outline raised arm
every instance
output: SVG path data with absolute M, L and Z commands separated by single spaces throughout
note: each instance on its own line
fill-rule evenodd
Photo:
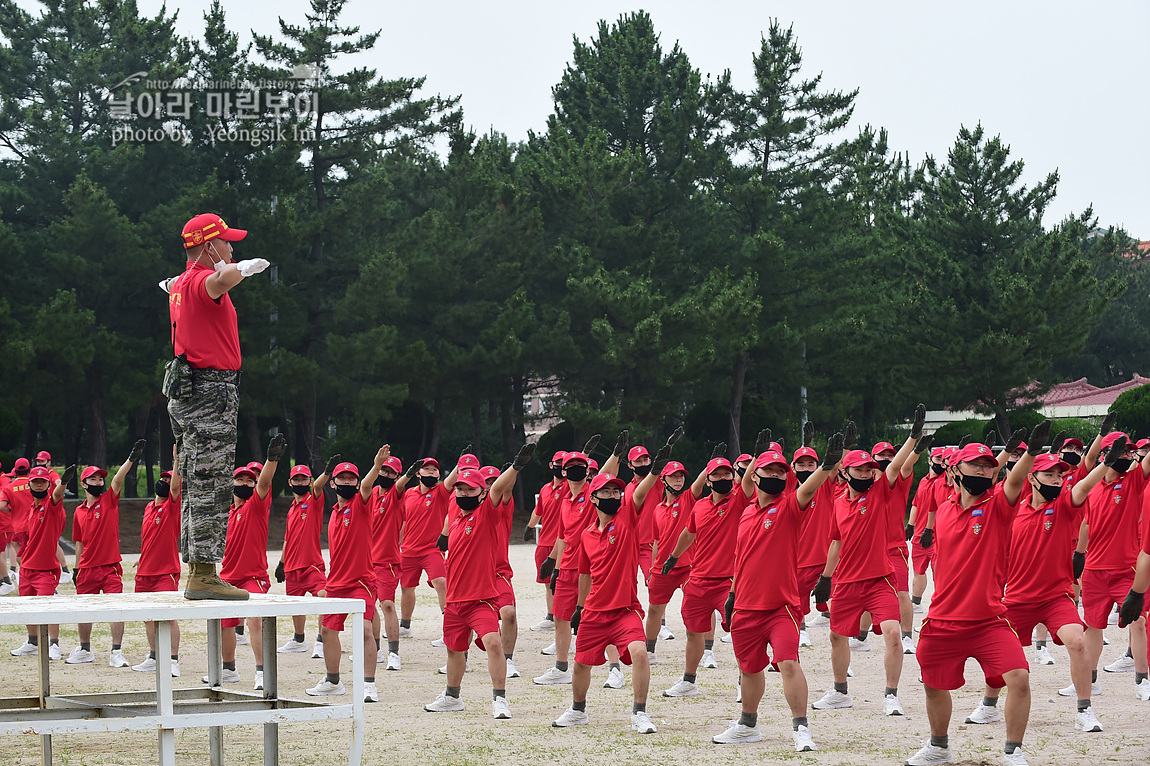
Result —
M 112 478 L 110 485 L 112 492 L 117 496 L 121 496 L 123 484 L 129 472 L 143 453 L 147 441 L 142 439 L 136 442 L 128 457 Z
M 316 498 L 321 498 L 323 494 L 323 487 L 330 480 L 332 473 L 337 465 L 342 461 L 342 455 L 337 453 L 330 457 L 320 475 L 316 477 L 311 486 L 311 495 Z
M 611 456 L 606 460 L 601 468 L 601 473 L 608 473 L 617 476 L 620 462 L 621 456 L 626 454 L 629 448 L 629 430 L 622 430 L 619 435 Z
M 1025 452 L 1007 476 L 1002 490 L 1007 501 L 1012 506 L 1016 504 L 1032 467 L 1035 455 L 1042 451 L 1050 440 L 1051 420 L 1044 420 L 1033 429 Z
M 489 493 L 489 497 L 493 505 L 498 506 L 510 498 L 519 472 L 531 461 L 536 449 L 536 444 L 526 444 L 519 451 L 511 466 L 498 477 L 493 483 Z
M 62 502 L 66 486 L 73 480 L 76 474 L 76 465 L 72 465 L 67 467 L 61 477 L 57 480 L 56 485 L 51 494 L 51 498 L 54 503 Z
M 1087 500 L 1090 490 L 1102 480 L 1108 468 L 1116 462 L 1126 450 L 1127 441 L 1123 436 L 1114 442 L 1104 462 L 1098 464 L 1084 477 L 1078 482 L 1074 484 L 1071 495 L 1072 504 L 1076 507 L 1080 507 Z
M 824 455 L 822 465 L 804 482 L 796 489 L 796 499 L 800 508 L 805 510 L 822 484 L 837 472 L 843 456 L 844 437 L 840 432 L 830 438 Z
M 360 496 L 365 503 L 369 501 L 370 495 L 373 487 L 381 469 L 386 461 L 390 456 L 390 446 L 386 444 L 380 448 L 375 457 L 372 468 L 368 471 L 367 475 L 362 478 L 360 485 Z
M 256 493 L 261 500 L 267 497 L 271 489 L 273 479 L 279 462 L 286 450 L 286 438 L 281 434 L 276 434 L 269 444 L 265 462 L 257 481 L 256 488 Z
M 909 476 L 909 472 L 913 470 L 914 460 L 917 460 L 917 454 L 908 467 L 905 465 L 914 452 L 914 447 L 922 435 L 925 422 L 926 406 L 920 402 L 916 407 L 913 417 L 910 433 L 902 446 L 886 469 L 885 473 L 888 483 L 892 488 L 901 472 L 905 476 Z
M 669 461 L 674 445 L 681 437 L 684 429 L 680 426 L 672 434 L 656 454 L 651 466 L 651 471 L 638 485 L 633 495 L 633 499 L 637 512 L 641 512 L 646 496 L 659 480 L 662 471 Z
M 182 477 L 179 470 L 178 455 L 178 451 L 173 445 L 173 452 L 172 475 L 170 483 L 170 495 L 174 496 L 180 493 L 182 486 Z

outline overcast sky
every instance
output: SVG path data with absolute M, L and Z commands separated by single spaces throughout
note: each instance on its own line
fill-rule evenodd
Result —
M 1150 155 L 1146 139 L 1150 122 L 1150 66 L 1142 42 L 1150 28 L 1150 2 L 973 1 L 929 2 L 827 1 L 647 0 L 641 4 L 587 0 L 569 1 L 433 0 L 417 3 L 349 0 L 344 19 L 366 31 L 382 30 L 378 46 L 356 64 L 374 66 L 383 77 L 427 76 L 427 91 L 461 96 L 466 122 L 481 134 L 492 126 L 516 141 L 543 127 L 552 106 L 550 92 L 571 57 L 573 34 L 586 42 L 595 34 L 598 21 L 642 8 L 651 13 L 666 51 L 677 41 L 703 75 L 731 70 L 736 87 L 752 87 L 751 59 L 772 16 L 793 27 L 804 53 L 804 75 L 822 74 L 827 89 L 860 89 L 851 134 L 866 123 L 888 128 L 893 147 L 919 160 L 928 153 L 943 159 L 960 126 L 981 123 L 990 134 L 999 134 L 1026 163 L 1026 179 L 1032 184 L 1057 168 L 1061 177 L 1058 196 L 1047 216 L 1048 225 L 1092 205 L 1103 226 L 1124 226 L 1133 236 L 1150 240 Z M 224 0 L 229 26 L 245 34 L 278 32 L 277 17 L 303 25 L 308 0 Z M 211 0 L 180 0 L 167 5 L 179 9 L 179 29 L 187 35 L 202 35 L 202 16 Z M 152 16 L 160 7 L 159 0 L 139 0 L 140 11 Z

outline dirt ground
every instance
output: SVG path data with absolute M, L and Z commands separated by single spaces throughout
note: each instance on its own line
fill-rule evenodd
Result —
M 739 714 L 735 701 L 737 670 L 729 644 L 715 642 L 719 669 L 699 671 L 700 697 L 674 700 L 660 696 L 682 673 L 684 638 L 677 595 L 668 609 L 668 624 L 678 638 L 659 644 L 648 709 L 659 733 L 643 736 L 630 731 L 630 676 L 625 690 L 603 689 L 607 666 L 596 669 L 587 705 L 592 725 L 564 731 L 549 724 L 570 705 L 570 686 L 536 686 L 530 680 L 552 664 L 540 651 L 553 637 L 527 629 L 545 615 L 543 589 L 534 582 L 531 545 L 514 545 L 511 551 L 521 624 L 515 660 L 524 678 L 508 680 L 507 693 L 514 719 L 496 722 L 491 718 L 490 685 L 483 657 L 476 651 L 462 687 L 463 713 L 429 714 L 421 708 L 443 690 L 446 678 L 435 674 L 446 653 L 429 645 L 441 633 L 434 591 L 422 585 L 412 627 L 417 638 L 402 643 L 403 671 L 377 673 L 380 703 L 365 705 L 367 726 L 364 763 L 483 764 L 656 764 L 660 766 L 744 763 L 895 764 L 906 760 L 929 735 L 915 658 L 907 656 L 899 692 L 906 716 L 892 719 L 882 716 L 883 679 L 881 641 L 871 637 L 872 651 L 853 653 L 853 709 L 808 713 L 818 753 L 795 754 L 779 676 L 770 673 L 759 719 L 765 741 L 743 746 L 715 746 L 709 740 Z M 1066 650 L 1051 645 L 1055 666 L 1032 666 L 1033 704 L 1024 746 L 1032 764 L 1150 764 L 1147 722 L 1150 704 L 1135 700 L 1132 674 L 1099 674 L 1104 693 L 1093 705 L 1106 731 L 1089 734 L 1074 731 L 1074 700 L 1057 696 L 1056 690 L 1069 682 Z M 156 762 L 154 733 L 54 737 L 57 764 L 148 764 Z M 981 673 L 972 661 L 967 668 L 968 685 L 955 693 L 950 745 L 962 764 L 999 763 L 1005 725 L 974 726 L 961 723 L 981 698 Z M 109 627 L 97 624 L 93 638 L 97 663 L 75 666 L 53 663 L 53 691 L 93 692 L 148 688 L 152 675 L 108 668 Z M 345 761 L 351 722 L 339 721 L 329 725 L 297 724 L 281 726 L 281 763 L 287 766 L 336 764 Z M 10 657 L 8 651 L 23 642 L 23 630 L 0 627 L 0 672 L 6 680 L 4 695 L 36 694 L 35 657 Z M 810 629 L 814 647 L 802 649 L 801 660 L 810 685 L 810 701 L 817 700 L 831 683 L 827 627 Z M 304 689 L 322 678 L 322 662 L 304 654 L 279 655 L 283 696 L 305 697 Z M 183 622 L 180 687 L 195 686 L 205 670 L 205 626 Z M 262 764 L 262 728 L 249 726 L 225 729 L 225 756 L 228 764 Z M 179 763 L 199 766 L 207 762 L 207 732 L 190 729 L 176 733 Z M 0 763 L 39 765 L 39 737 L 21 736 L 3 741 Z M 128 625 L 123 650 L 133 664 L 147 655 L 143 625 Z M 1125 650 L 1124 632 L 1111 625 L 1102 664 L 1112 662 Z M 249 648 L 240 646 L 237 655 L 243 688 L 251 687 L 254 664 Z M 65 657 L 77 641 L 75 626 L 62 626 L 61 646 Z M 130 587 L 135 564 L 125 560 L 125 584 Z M 278 630 L 281 643 L 290 636 L 286 620 Z M 350 673 L 350 657 L 344 654 L 343 673 Z M 315 622 L 308 622 L 309 641 L 315 636 Z M 278 553 L 269 554 L 269 567 L 276 566 Z

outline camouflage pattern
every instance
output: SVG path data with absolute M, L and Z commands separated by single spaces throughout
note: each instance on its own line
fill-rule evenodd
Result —
M 189 398 L 168 400 L 168 410 L 178 449 L 178 457 L 182 478 L 180 550 L 185 563 L 217 563 L 222 561 L 231 502 L 237 433 L 238 389 L 236 371 L 196 370 L 192 393 Z

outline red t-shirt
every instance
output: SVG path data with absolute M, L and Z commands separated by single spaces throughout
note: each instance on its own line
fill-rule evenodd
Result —
M 292 571 L 314 566 L 325 568 L 321 548 L 321 540 L 323 521 L 323 496 L 316 497 L 310 492 L 294 498 L 287 515 L 282 559 L 285 571 Z
M 748 501 L 740 484 L 736 484 L 731 492 L 722 500 L 716 503 L 714 493 L 695 502 L 687 529 L 697 537 L 692 544 L 693 551 L 692 577 L 705 578 L 730 578 L 734 572 L 734 555 L 738 529 L 739 518 Z
M 12 531 L 15 535 L 28 530 L 28 522 L 34 499 L 30 492 L 28 476 L 22 476 L 14 479 L 0 493 L 9 506 Z M 49 492 L 54 488 L 50 483 Z
M 800 532 L 798 560 L 796 566 L 801 569 L 816 566 L 825 566 L 831 541 L 831 528 L 834 512 L 835 497 L 846 491 L 846 484 L 833 477 L 827 479 L 820 485 L 807 509 L 803 514 L 803 524 Z
M 764 506 L 758 504 L 757 496 L 744 510 L 740 519 L 734 561 L 734 579 L 735 607 L 741 610 L 773 610 L 786 606 L 798 609 L 803 600 L 799 593 L 797 574 L 797 556 L 804 511 L 798 505 L 796 490 L 790 489 L 785 491 L 772 502 Z
M 657 548 L 652 572 L 661 572 L 663 566 L 672 553 L 683 531 L 687 528 L 696 499 L 687 484 L 682 491 L 677 497 L 664 492 L 664 496 L 656 505 L 653 514 L 655 518 Z M 682 554 L 675 567 L 689 567 L 693 563 L 693 544 Z M 649 495 L 657 495 L 654 489 Z
M 561 530 L 559 515 L 564 495 L 568 493 L 567 481 L 560 481 L 557 486 L 552 480 L 540 488 L 534 512 L 539 518 L 538 547 L 553 548 Z
M 913 483 L 913 475 L 904 478 L 900 473 L 896 478 L 887 506 L 887 549 L 900 548 L 906 546 L 905 533 L 906 515 L 910 489 Z M 879 483 L 884 480 L 880 476 Z
M 645 497 L 643 506 L 640 510 L 638 526 L 639 544 L 648 546 L 652 544 L 656 535 L 656 520 L 654 510 L 660 499 L 656 488 L 652 488 Z M 635 476 L 625 487 L 624 493 L 626 498 L 633 498 L 635 491 L 642 480 Z
M 436 544 L 443 529 L 451 499 L 451 495 L 441 481 L 426 492 L 421 492 L 422 485 L 408 489 L 403 495 L 405 524 L 401 552 L 403 556 L 419 556 L 437 550 Z
M 448 538 L 448 553 L 446 559 L 446 602 L 453 603 L 493 600 L 498 594 L 496 579 L 497 547 L 502 521 L 501 516 L 507 515 L 506 504 L 497 509 L 491 503 L 487 496 L 472 513 L 463 513 L 452 497 Z
M 219 574 L 220 578 L 231 583 L 255 579 L 267 580 L 268 568 L 266 553 L 268 542 L 268 525 L 272 498 L 270 490 L 266 498 L 260 499 L 257 491 L 241 504 L 230 509 L 225 544 L 225 551 Z
M 121 561 L 119 541 L 119 496 L 110 488 L 90 506 L 85 503 L 78 505 L 74 512 L 72 535 L 73 541 L 83 543 L 78 566 L 82 569 L 92 567 L 115 564 Z
M 1058 498 L 1035 509 L 1030 502 L 1023 504 L 1021 500 L 1012 526 L 1005 592 L 1006 605 L 1034 605 L 1064 595 L 1074 598 L 1072 562 L 1071 552 L 1066 549 L 1066 539 L 1077 535 L 1086 510 L 1086 504 L 1076 507 L 1072 503 L 1071 490 L 1064 487 Z
M 215 301 L 209 296 L 204 282 L 215 273 L 214 267 L 188 261 L 187 270 L 170 285 L 169 307 L 175 356 L 185 354 L 192 368 L 203 369 L 240 370 L 241 362 L 237 316 L 228 292 Z
M 582 550 L 582 535 L 584 530 L 595 516 L 596 512 L 589 498 L 590 482 L 585 482 L 581 490 L 576 495 L 571 495 L 569 489 L 563 496 L 560 509 L 561 538 L 565 541 L 565 546 L 558 568 L 573 570 L 578 569 Z
M 506 501 L 497 508 L 498 512 L 497 527 L 498 538 L 496 542 L 496 573 L 510 580 L 514 573 L 509 561 L 509 547 L 514 511 L 514 499 L 509 496 Z
M 932 473 L 923 478 L 917 487 L 913 503 L 916 511 L 912 541 L 917 544 L 920 540 L 922 532 L 925 528 L 929 514 L 937 509 L 938 501 L 938 496 L 937 484 L 946 482 L 944 474 L 936 474 Z
M 893 571 L 888 554 L 888 542 L 887 528 L 890 518 L 889 507 L 892 502 L 897 502 L 895 491 L 884 477 L 880 477 L 867 492 L 861 494 L 851 500 L 849 490 L 835 497 L 831 529 L 831 540 L 841 540 L 840 559 L 833 575 L 835 583 L 851 583 L 891 576 Z
M 370 501 L 372 536 L 372 560 L 375 565 L 399 564 L 401 560 L 400 543 L 404 521 L 404 500 L 394 486 L 386 490 L 377 486 L 372 489 Z
M 357 493 L 341 507 L 338 501 L 333 505 L 328 525 L 328 535 L 330 554 L 330 567 L 327 578 L 328 588 L 350 588 L 358 583 L 371 590 L 369 586 L 374 580 L 371 545 L 372 543 L 370 509 L 361 494 Z
M 66 514 L 62 502 L 52 502 L 50 493 L 44 500 L 33 500 L 27 521 L 28 542 L 20 549 L 20 565 L 30 570 L 60 571 L 60 565 L 56 557 L 58 542 L 66 524 Z
M 1115 570 L 1132 568 L 1136 565 L 1139 548 L 1139 519 L 1142 510 L 1143 494 L 1147 481 L 1139 464 L 1135 464 L 1132 468 L 1112 482 L 1101 481 L 1089 492 L 1085 517 L 1090 532 L 1086 557 L 1086 570 Z
M 598 513 L 593 511 L 592 522 L 583 530 L 579 569 L 580 574 L 589 574 L 593 583 L 583 606 L 590 611 L 605 611 L 628 608 L 640 608 L 637 596 L 637 576 L 639 549 L 639 512 L 630 498 L 624 498 L 618 512 L 600 529 Z
M 0 514 L 0 533 L 11 533 L 13 530 L 13 516 L 11 506 Z M 0 499 L 3 499 L 3 491 L 10 483 L 10 479 L 4 474 L 0 474 Z
M 992 490 L 984 495 L 980 503 L 964 510 L 953 498 L 941 504 L 936 512 L 934 555 L 935 589 L 930 608 L 930 618 L 951 621 L 984 621 L 1005 615 L 1005 607 L 1002 601 L 1004 584 L 1002 563 L 1008 554 L 1013 523 L 1019 504 L 1010 505 L 1002 491 Z
M 154 576 L 170 574 L 178 574 L 181 570 L 178 542 L 180 530 L 180 495 L 177 491 L 166 498 L 152 500 L 145 506 L 141 530 L 141 547 L 137 570 L 137 575 Z

